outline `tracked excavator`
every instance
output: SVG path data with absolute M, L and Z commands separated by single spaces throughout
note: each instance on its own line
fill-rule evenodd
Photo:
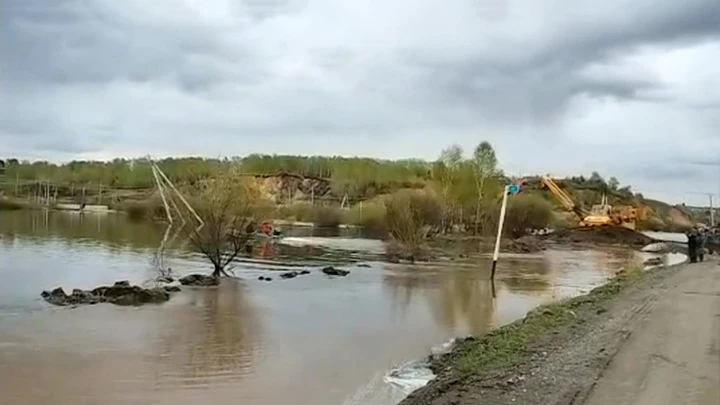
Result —
M 635 207 L 629 206 L 624 206 L 614 207 L 608 204 L 607 196 L 603 195 L 600 204 L 593 205 L 590 211 L 585 210 L 578 206 L 567 193 L 558 186 L 553 179 L 547 176 L 541 177 L 542 184 L 549 189 L 552 194 L 558 199 L 565 208 L 577 216 L 581 227 L 619 226 L 635 230 L 638 217 L 638 211 Z

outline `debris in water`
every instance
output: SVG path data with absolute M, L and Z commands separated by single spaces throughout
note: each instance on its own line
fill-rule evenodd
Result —
M 351 273 L 350 272 L 350 271 L 339 269 L 337 269 L 332 266 L 329 266 L 322 269 L 322 272 L 327 275 L 332 276 L 346 276 Z
M 190 286 L 215 286 L 219 285 L 219 278 L 207 275 L 198 274 L 194 274 L 182 278 L 178 281 L 183 285 Z

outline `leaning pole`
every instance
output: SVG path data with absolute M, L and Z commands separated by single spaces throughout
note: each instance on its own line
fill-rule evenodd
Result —
M 491 271 L 491 280 L 494 281 L 495 277 L 500 248 L 501 238 L 506 214 L 508 198 L 509 195 L 515 195 L 519 193 L 521 189 L 522 179 L 520 182 L 513 184 L 504 186 L 503 193 L 496 238 L 493 255 Z

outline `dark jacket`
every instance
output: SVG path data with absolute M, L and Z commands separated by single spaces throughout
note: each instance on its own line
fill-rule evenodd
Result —
M 698 244 L 699 243 L 698 236 L 695 232 L 692 232 L 687 235 L 688 239 L 688 249 L 691 255 L 692 254 L 696 252 L 697 252 Z

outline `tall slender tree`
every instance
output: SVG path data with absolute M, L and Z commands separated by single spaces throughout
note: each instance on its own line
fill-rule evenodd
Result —
M 478 233 L 481 213 L 482 201 L 488 178 L 489 179 L 497 173 L 497 158 L 493 147 L 489 142 L 483 141 L 476 146 L 473 152 L 472 163 L 475 174 L 475 179 L 477 196 L 475 218 L 475 232 Z

